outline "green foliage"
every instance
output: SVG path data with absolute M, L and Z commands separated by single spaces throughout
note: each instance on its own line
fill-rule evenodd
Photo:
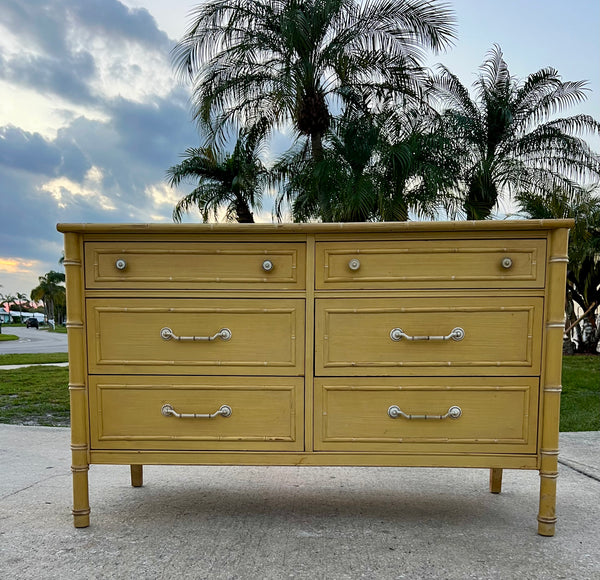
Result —
M 254 223 L 252 209 L 260 209 L 262 194 L 266 181 L 267 171 L 260 159 L 261 144 L 267 130 L 265 123 L 259 123 L 253 127 L 239 132 L 238 139 L 232 154 L 221 155 L 214 147 L 190 148 L 186 150 L 185 159 L 179 164 L 167 169 L 167 176 L 170 186 L 175 187 L 185 181 L 197 183 L 195 189 L 178 202 L 173 213 L 173 221 L 180 222 L 184 214 L 194 207 L 199 209 L 204 221 L 208 221 L 211 216 L 218 221 L 219 210 L 225 207 L 225 216 L 228 221 L 237 221 L 241 223 Z
M 595 353 L 600 339 L 600 328 L 597 324 L 596 314 L 600 308 L 600 198 L 594 195 L 593 189 L 576 189 L 573 193 L 556 188 L 548 194 L 522 192 L 515 197 L 525 217 L 538 219 L 569 218 L 576 220 L 570 235 L 569 242 L 569 262 L 567 268 L 567 318 L 573 325 L 578 317 L 574 304 L 578 305 L 583 313 L 588 312 L 585 321 L 591 330 L 584 333 L 581 322 L 575 328 L 579 352 Z
M 56 426 L 69 426 L 69 406 L 68 369 L 63 367 L 28 367 L 11 371 L 5 370 L 0 370 L 0 423 Z
M 590 116 L 580 115 L 563 118 L 554 118 L 557 113 L 586 99 L 586 81 L 562 81 L 557 70 L 547 67 L 531 74 L 522 82 L 511 76 L 499 46 L 494 46 L 481 66 L 479 75 L 474 84 L 476 100 L 472 100 L 469 92 L 454 74 L 442 65 L 438 66 L 439 74 L 430 80 L 431 95 L 439 100 L 444 109 L 443 116 L 448 132 L 454 135 L 455 151 L 464 166 L 463 179 L 464 210 L 468 219 L 484 219 L 489 217 L 501 194 L 526 191 L 535 194 L 545 195 L 558 187 L 569 193 L 577 189 L 577 180 L 600 177 L 600 158 L 579 135 L 586 131 L 597 135 L 600 131 L 600 124 Z
M 577 355 L 563 357 L 563 368 L 560 427 L 560 431 L 591 431 L 600 430 L 600 355 L 591 355 L 583 356 Z
M 340 117 L 334 121 L 326 136 L 322 159 L 316 162 L 303 147 L 290 151 L 273 168 L 274 182 L 283 186 L 277 207 L 285 200 L 291 205 L 293 218 L 297 221 L 316 219 L 324 221 L 403 221 L 408 219 L 409 211 L 419 216 L 433 219 L 441 207 L 450 203 L 451 197 L 445 192 L 456 185 L 456 176 L 459 169 L 448 139 L 441 130 L 438 119 L 428 107 L 405 111 L 392 106 L 375 115 L 365 108 L 358 109 L 352 106 Z
M 186 34 L 173 51 L 173 60 L 177 73 L 193 82 L 193 96 L 196 119 L 205 127 L 210 127 L 218 137 L 229 125 L 247 126 L 259 119 L 267 119 L 271 127 L 280 126 L 290 121 L 298 134 L 309 138 L 312 154 L 318 162 L 322 157 L 322 139 L 330 125 L 332 100 L 341 99 L 348 88 L 358 89 L 360 93 L 374 98 L 395 93 L 416 94 L 423 74 L 420 66 L 424 59 L 424 48 L 439 50 L 448 46 L 454 38 L 453 14 L 445 5 L 423 0 L 384 2 L 377 0 L 289 0 L 211 0 L 199 5 L 192 14 L 192 23 Z
M 64 286 L 65 278 L 65 274 L 60 272 L 51 271 L 43 276 L 39 276 L 39 285 L 31 291 L 31 299 L 35 301 L 43 301 L 45 313 L 48 319 L 54 319 L 57 324 L 61 324 L 64 320 L 66 315 L 66 291 Z
M 40 364 L 51 363 L 59 363 L 68 362 L 68 353 L 22 353 L 20 354 L 0 354 L 0 371 L 2 365 Z

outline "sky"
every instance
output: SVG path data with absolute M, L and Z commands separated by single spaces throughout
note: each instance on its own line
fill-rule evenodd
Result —
M 173 206 L 191 187 L 172 190 L 165 181 L 165 169 L 179 162 L 185 149 L 201 144 L 190 112 L 189 87 L 174 77 L 169 54 L 190 23 L 189 12 L 199 2 L 186 0 L 0 0 L 0 288 L 2 295 L 30 294 L 41 276 L 51 270 L 61 271 L 62 237 L 55 229 L 58 222 L 146 223 L 171 221 Z M 548 65 L 557 69 L 564 80 L 589 80 L 589 100 L 564 114 L 587 113 L 600 120 L 600 2 L 593 0 L 449 0 L 457 20 L 458 40 L 445 54 L 431 55 L 427 64 L 444 63 L 468 86 L 474 81 L 477 69 L 494 43 L 500 45 L 512 74 L 520 79 Z M 258 216 L 261 221 L 271 221 L 270 210 Z M 279 136 L 280 148 L 286 138 Z

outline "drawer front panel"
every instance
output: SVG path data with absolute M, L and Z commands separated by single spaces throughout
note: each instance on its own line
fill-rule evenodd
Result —
M 87 303 L 89 372 L 93 374 L 143 374 L 302 375 L 304 371 L 304 301 L 299 299 L 238 299 L 89 299 Z M 230 338 L 225 340 L 217 334 L 224 329 L 230 330 Z M 199 340 L 209 336 L 215 340 Z
M 301 289 L 305 289 L 305 246 L 301 243 L 265 243 L 151 242 L 89 242 L 85 245 L 86 263 L 86 284 L 87 288 L 170 289 Z
M 461 377 L 440 379 L 343 378 L 317 379 L 315 385 L 315 448 L 322 451 L 384 451 L 429 453 L 458 452 L 536 453 L 538 378 L 498 377 L 482 379 Z M 444 416 L 452 406 L 458 406 L 462 414 L 457 418 L 413 418 L 415 415 Z M 394 405 L 411 418 L 391 418 L 387 410 Z
M 321 299 L 316 301 L 316 344 L 315 375 L 458 375 L 473 374 L 502 375 L 536 375 L 540 370 L 543 298 L 513 298 L 492 296 L 488 297 L 458 298 L 448 297 L 431 298 L 345 299 Z M 465 336 L 460 340 L 455 340 L 449 336 L 456 329 L 462 329 Z M 393 341 L 391 334 L 395 329 L 405 334 Z
M 541 239 L 516 239 L 510 240 L 385 241 L 339 242 L 322 242 L 317 244 L 316 265 L 316 285 L 317 289 L 362 288 L 368 289 L 439 288 L 526 288 L 540 288 L 544 286 L 546 242 Z
M 164 449 L 187 450 L 303 450 L 303 379 L 299 378 L 211 378 L 172 377 L 95 376 L 90 378 L 90 396 L 91 406 L 90 429 L 92 449 Z M 171 414 L 165 416 L 161 411 L 164 405 L 169 405 L 177 414 L 213 414 L 225 404 L 232 410 L 230 416 L 198 417 L 177 417 Z

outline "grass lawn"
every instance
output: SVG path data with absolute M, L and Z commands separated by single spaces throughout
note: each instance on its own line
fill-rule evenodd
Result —
M 68 369 L 64 367 L 30 367 L 12 370 L 4 370 L 0 368 L 0 423 L 64 426 L 69 426 L 69 408 Z M 560 431 L 591 431 L 600 430 L 600 356 L 585 356 L 578 355 L 563 357 L 563 370 Z M 0 355 L 0 364 L 17 364 L 67 362 L 67 353 L 15 355 Z
M 0 371 L 0 422 L 14 424 L 57 426 L 69 426 L 69 408 L 68 367 L 26 367 L 19 369 Z
M 0 334 L 0 341 L 7 341 L 18 340 L 19 337 L 15 335 L 7 334 Z
M 47 363 L 59 363 L 68 362 L 68 353 L 50 353 L 36 354 L 32 353 L 16 354 L 0 354 L 0 370 L 2 365 L 38 364 Z
M 560 431 L 591 431 L 600 430 L 600 356 L 586 355 L 563 356 L 563 365 Z

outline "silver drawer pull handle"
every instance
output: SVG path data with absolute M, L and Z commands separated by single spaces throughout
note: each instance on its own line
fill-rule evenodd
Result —
M 395 328 L 390 331 L 390 338 L 394 341 L 399 341 L 402 339 L 413 341 L 424 341 L 428 340 L 441 341 L 447 341 L 451 339 L 455 341 L 461 341 L 465 335 L 465 331 L 460 327 L 456 327 L 447 336 L 412 336 L 405 334 L 401 328 Z
M 161 411 L 162 415 L 166 417 L 171 416 L 178 418 L 213 418 L 219 416 L 219 415 L 225 418 L 232 416 L 232 409 L 227 405 L 222 405 L 216 412 L 211 414 L 189 413 L 178 413 L 170 404 L 166 404 L 162 406 Z
M 389 407 L 388 412 L 387 412 L 390 418 L 394 419 L 401 417 L 410 420 L 418 419 L 421 420 L 441 420 L 449 418 L 456 419 L 462 415 L 462 409 L 458 406 L 451 406 L 445 415 L 433 415 L 427 414 L 421 415 L 404 413 L 396 404 Z
M 360 267 L 360 262 L 358 259 L 354 258 L 349 261 L 348 266 L 352 271 L 357 271 Z
M 512 267 L 513 263 L 512 259 L 508 257 L 506 257 L 502 259 L 501 264 L 503 268 L 508 269 Z
M 270 260 L 266 260 L 262 262 L 262 267 L 265 272 L 267 272 L 271 271 L 274 267 L 274 265 L 272 261 Z
M 232 338 L 232 332 L 227 328 L 222 329 L 212 336 L 176 336 L 171 329 L 167 327 L 163 327 L 160 332 L 160 336 L 165 340 L 169 340 L 172 339 L 178 341 L 213 341 L 219 338 L 226 342 Z
M 122 271 L 126 269 L 127 267 L 127 262 L 123 259 L 117 259 L 115 263 L 115 267 L 119 270 Z

